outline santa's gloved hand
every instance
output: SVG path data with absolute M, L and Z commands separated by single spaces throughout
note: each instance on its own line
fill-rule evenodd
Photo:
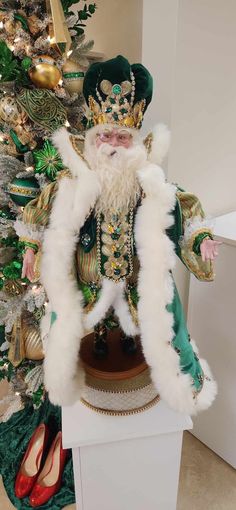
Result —
M 202 257 L 203 262 L 210 260 L 214 260 L 217 257 L 218 253 L 218 246 L 222 244 L 221 242 L 206 238 L 206 239 L 203 240 L 200 246 L 201 257 Z
M 25 252 L 23 260 L 22 275 L 21 274 L 22 278 L 23 278 L 27 277 L 29 281 L 31 281 L 32 282 L 34 278 L 34 271 L 35 257 L 35 253 L 33 249 L 31 248 L 27 248 L 26 252 Z

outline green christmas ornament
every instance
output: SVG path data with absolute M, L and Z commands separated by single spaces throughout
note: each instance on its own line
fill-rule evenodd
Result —
M 16 178 L 8 185 L 8 191 L 13 202 L 17 205 L 23 207 L 40 193 L 40 188 L 38 182 L 35 177 L 23 178 Z
M 58 152 L 54 146 L 53 146 L 49 140 L 46 140 L 44 144 L 42 149 L 33 151 L 33 156 L 35 164 L 35 173 L 44 174 L 52 181 L 56 180 L 57 173 L 64 168 L 62 161 Z

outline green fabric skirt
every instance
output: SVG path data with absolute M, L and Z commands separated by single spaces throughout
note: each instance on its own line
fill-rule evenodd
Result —
M 28 497 L 21 500 L 15 496 L 14 487 L 16 476 L 21 464 L 22 459 L 27 448 L 29 442 L 35 430 L 40 423 L 46 423 L 49 427 L 51 435 L 49 443 L 49 447 L 56 434 L 61 428 L 61 411 L 59 407 L 55 407 L 47 400 L 38 410 L 34 410 L 32 406 L 28 406 L 23 410 L 16 413 L 5 423 L 0 424 L 0 473 L 2 476 L 5 489 L 9 498 L 16 509 L 24 510 L 31 509 Z M 66 506 L 75 502 L 74 483 L 71 451 L 64 470 L 61 488 L 59 492 L 45 504 L 39 507 L 42 510 L 61 510 Z

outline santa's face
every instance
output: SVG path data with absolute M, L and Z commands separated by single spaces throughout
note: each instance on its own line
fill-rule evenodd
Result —
M 122 147 L 127 149 L 133 146 L 133 137 L 131 133 L 126 129 L 111 128 L 107 128 L 102 131 L 96 134 L 96 147 L 98 148 L 103 144 L 107 144 L 114 148 L 117 147 Z
M 96 172 L 101 185 L 101 193 L 96 204 L 96 211 L 106 213 L 112 210 L 117 211 L 128 211 L 129 207 L 136 203 L 140 195 L 140 187 L 136 172 L 146 164 L 147 156 L 146 151 L 141 138 L 137 130 L 107 124 L 93 127 L 87 131 L 85 139 L 85 147 L 84 156 L 92 170 Z

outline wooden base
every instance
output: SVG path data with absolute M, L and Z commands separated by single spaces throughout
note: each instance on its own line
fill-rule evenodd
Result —
M 81 347 L 80 356 L 85 367 L 85 371 L 89 374 L 100 379 L 113 380 L 125 380 L 136 376 L 148 368 L 145 361 L 139 337 L 136 337 L 137 345 L 137 349 L 136 353 L 130 355 L 123 353 L 120 337 L 122 332 L 118 329 L 108 332 L 108 338 L 107 338 L 109 349 L 108 356 L 104 359 L 97 359 L 93 351 L 94 337 L 94 333 L 89 334 L 83 339 Z

